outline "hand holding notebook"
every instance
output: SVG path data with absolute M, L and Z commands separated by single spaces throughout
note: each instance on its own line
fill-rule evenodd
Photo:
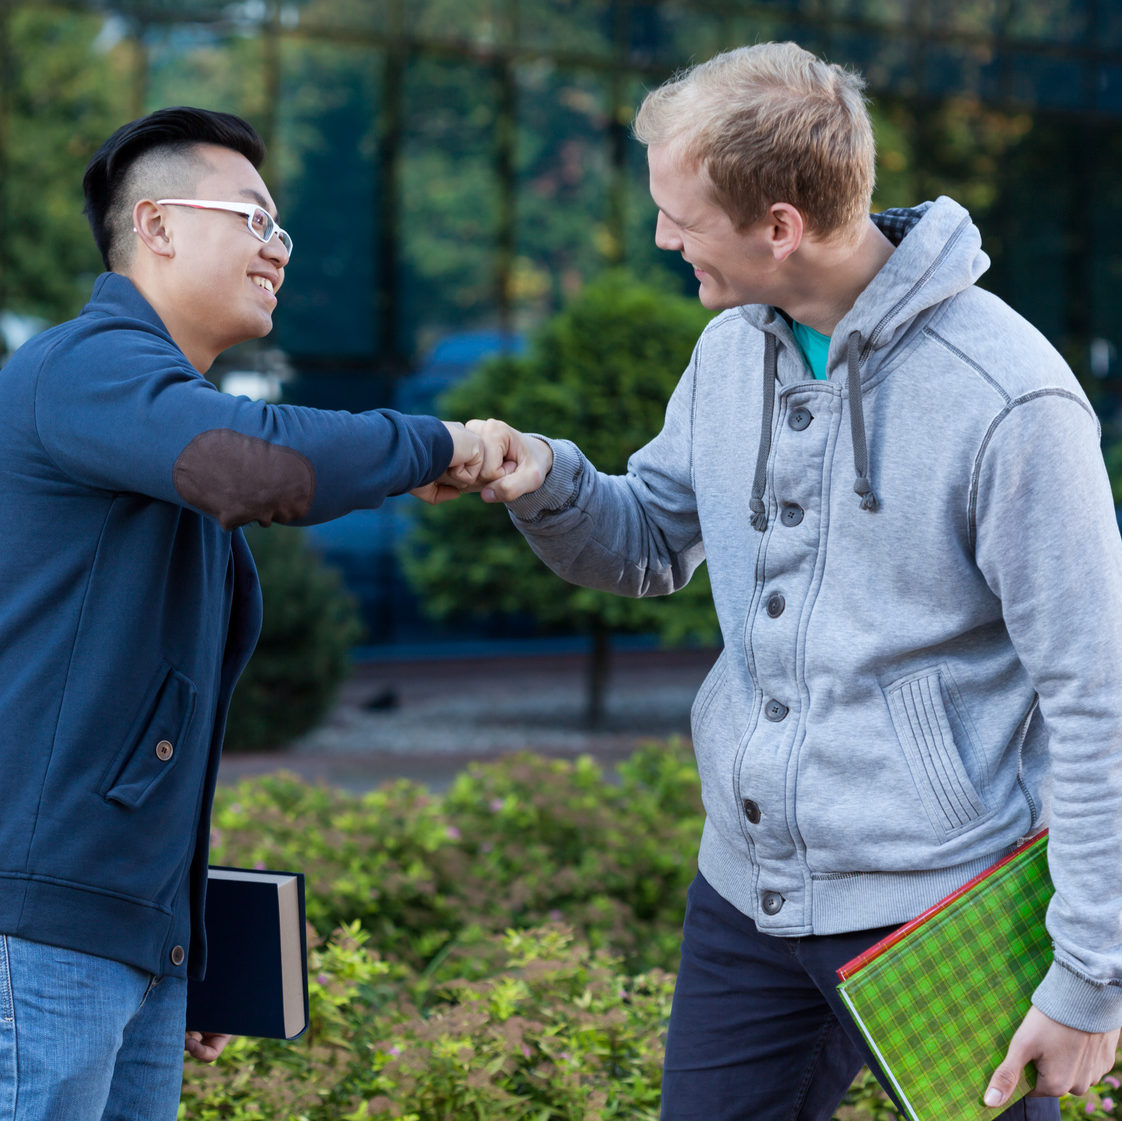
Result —
M 1031 1007 L 1031 996 L 1051 962 L 1051 942 L 1043 921 L 1052 890 L 1046 862 L 1046 838 L 1041 835 L 839 969 L 839 993 L 870 1046 L 911 1121 L 984 1121 L 995 1112 L 982 1103 L 987 1081 L 1002 1062 L 1012 1037 Z M 1008 1068 L 1008 1097 L 1017 1098 L 1033 1089 L 1034 1071 L 1024 1062 L 1018 1070 Z
M 1007 1103 L 1026 1064 L 1031 1062 L 1037 1071 L 1036 1093 L 1058 1096 L 1068 1093 L 1082 1094 L 1114 1066 L 1119 1032 L 1088 1033 L 1059 1024 L 1031 1006 L 1020 1027 L 1014 1035 L 1006 1057 L 992 1076 L 984 1099 L 987 1106 L 998 1109 Z M 979 1072 L 980 1080 L 985 1072 Z
M 1052 892 L 1046 860 L 1046 837 L 1043 833 L 841 968 L 839 992 L 896 1091 L 911 1121 L 982 1121 L 1030 1091 L 1049 1096 L 1083 1092 L 1113 1067 L 1119 1032 L 1087 1033 L 1056 1023 L 1031 1005 L 1031 995 L 1051 964 L 1052 949 L 1044 918 Z

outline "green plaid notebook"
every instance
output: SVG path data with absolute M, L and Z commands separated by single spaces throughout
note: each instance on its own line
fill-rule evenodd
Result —
M 894 1086 L 912 1121 L 978 1121 L 995 1116 L 981 1101 L 991 1073 L 1004 1058 L 1011 1037 L 1030 1007 L 1032 994 L 1051 964 L 1052 946 L 1043 921 L 1052 890 L 1046 862 L 1046 834 L 1040 835 L 838 970 L 839 993 Z M 1030 1067 L 1014 1094 L 1014 1100 L 1031 1090 L 1035 1074 Z

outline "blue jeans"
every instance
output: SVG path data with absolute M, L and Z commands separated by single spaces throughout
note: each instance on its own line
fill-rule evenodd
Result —
M 91 955 L 0 935 L 0 1121 L 175 1121 L 182 1082 L 186 982 L 177 978 L 155 978 L 130 966 Z
M 836 993 L 836 970 L 894 928 L 827 936 L 780 938 L 760 933 L 753 922 L 729 904 L 699 874 L 688 891 L 681 961 L 670 1019 L 663 1076 L 662 1121 L 830 1121 L 850 1084 L 866 1064 L 884 1086 L 886 1081 Z M 1053 1098 L 1024 1098 L 993 1117 L 995 1121 L 1060 1121 L 1058 1100 Z M 979 1099 L 991 1072 L 980 1071 Z

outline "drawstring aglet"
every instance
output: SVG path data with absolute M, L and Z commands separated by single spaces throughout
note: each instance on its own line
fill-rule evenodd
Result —
M 869 480 L 863 476 L 859 476 L 854 485 L 854 490 L 861 498 L 861 509 L 869 511 L 874 511 L 878 509 L 878 500 L 876 494 L 872 489 Z
M 752 511 L 751 524 L 753 528 L 760 532 L 765 532 L 767 525 L 767 519 L 762 500 L 753 498 L 750 502 L 750 508 Z

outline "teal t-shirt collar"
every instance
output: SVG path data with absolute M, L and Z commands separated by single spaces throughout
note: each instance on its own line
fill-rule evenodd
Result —
M 830 342 L 830 337 L 792 319 L 791 326 L 796 342 L 815 378 L 819 380 L 825 380 L 827 376 L 827 361 Z

